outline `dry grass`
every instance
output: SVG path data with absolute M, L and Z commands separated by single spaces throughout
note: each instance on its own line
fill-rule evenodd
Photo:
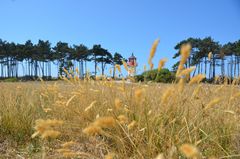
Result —
M 112 159 L 116 158 L 123 159 L 127 158 L 138 159 L 152 158 L 161 159 L 193 158 L 197 159 L 214 157 L 219 158 L 240 158 L 240 140 L 239 117 L 240 91 L 236 81 L 231 85 L 224 84 L 220 85 L 209 85 L 199 83 L 205 75 L 197 75 L 189 80 L 189 74 L 195 68 L 185 69 L 184 64 L 189 55 L 190 46 L 185 44 L 181 51 L 182 57 L 177 73 L 178 79 L 173 84 L 127 83 L 124 80 L 120 83 L 113 80 L 107 81 L 105 77 L 101 77 L 102 81 L 94 81 L 89 78 L 80 81 L 77 76 L 67 73 L 70 79 L 62 77 L 63 81 L 59 81 L 55 83 L 50 82 L 12 83 L 0 83 L 0 153 L 2 158 L 101 158 Z M 149 68 L 153 68 L 152 59 L 155 53 L 158 42 L 156 40 L 150 53 Z M 160 68 L 164 66 L 165 61 L 160 63 Z M 116 67 L 120 73 L 121 69 L 118 64 Z
M 193 145 L 198 148 L 200 156 L 213 156 L 220 157 L 236 155 L 240 152 L 239 127 L 239 87 L 234 85 L 230 86 L 224 85 L 220 85 L 214 86 L 202 84 L 191 85 L 185 84 L 182 91 L 178 90 L 178 83 L 174 84 L 118 84 L 113 81 L 68 81 L 70 82 L 44 83 L 1 83 L 0 101 L 0 115 L 1 119 L 0 132 L 0 150 L 2 155 L 8 155 L 12 156 L 17 155 L 28 157 L 35 154 L 35 151 L 39 151 L 39 157 L 43 155 L 47 158 L 57 158 L 67 156 L 77 156 L 81 158 L 103 158 L 106 154 L 108 158 L 113 155 L 117 158 L 153 158 L 161 153 L 167 158 L 177 158 L 181 154 L 180 147 L 184 144 L 188 144 Z M 56 139 L 51 139 L 51 136 L 42 136 L 31 139 L 32 134 L 37 131 L 44 129 L 60 132 L 60 136 Z M 71 141 L 75 141 L 71 146 L 62 148 L 61 145 Z M 54 127 L 58 120 L 63 121 L 63 126 Z M 39 125 L 34 124 L 36 119 Z M 43 119 L 39 124 L 39 119 Z M 9 141 L 5 147 L 6 141 Z

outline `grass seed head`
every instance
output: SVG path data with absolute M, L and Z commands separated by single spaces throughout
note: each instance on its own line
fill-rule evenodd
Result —
M 192 93 L 192 98 L 197 98 L 200 91 L 202 87 L 202 85 L 198 85 L 196 89 L 195 87 L 193 94 Z
M 72 158 L 78 155 L 77 153 L 72 151 L 73 152 L 65 152 L 64 151 L 63 156 L 67 158 Z
M 115 67 L 118 71 L 120 74 L 121 72 L 121 66 L 118 64 L 116 64 Z
M 177 76 L 178 76 L 180 72 L 184 69 L 184 64 L 185 64 L 187 60 L 190 55 L 191 51 L 191 45 L 188 43 L 184 44 L 183 44 L 180 49 L 181 58 L 180 61 L 176 75 Z
M 115 98 L 114 102 L 115 104 L 116 109 L 120 109 L 122 105 L 122 103 L 120 99 L 119 98 Z
M 152 110 L 149 110 L 147 114 L 149 117 L 152 113 Z
M 240 97 L 240 92 L 238 92 L 236 93 L 230 97 L 230 100 L 233 100 Z
M 60 153 L 72 152 L 71 151 L 71 150 L 67 148 L 63 148 L 55 150 Z
M 96 103 L 98 101 L 93 101 L 87 108 L 86 107 L 84 111 L 86 112 L 90 110 L 91 108 L 92 110 L 92 108 Z
M 159 62 L 158 67 L 158 71 L 160 71 L 164 66 L 167 61 L 167 58 L 163 58 L 165 59 L 161 59 Z
M 50 108 L 43 108 L 44 112 L 48 113 L 49 112 L 53 110 Z
M 209 52 L 208 55 L 208 60 L 211 61 L 212 57 L 212 52 Z
M 94 124 L 92 124 L 90 125 L 84 129 L 83 128 L 83 133 L 90 136 L 94 136 L 102 133 L 102 131 L 101 127 L 98 126 Z
M 66 103 L 66 106 L 68 106 L 72 100 L 77 96 L 75 95 L 74 95 L 70 98 L 69 99 Z
M 45 139 L 48 138 L 57 138 L 60 134 L 60 132 L 59 131 L 51 130 L 48 130 L 44 131 L 44 132 L 41 136 L 41 138 Z
M 108 117 L 101 117 L 97 119 L 94 123 L 94 125 L 98 126 L 102 128 L 107 128 L 114 127 L 116 124 L 116 122 L 114 118 L 110 116 Z
M 156 40 L 155 40 L 152 46 L 149 57 L 148 62 L 150 66 L 151 70 L 153 67 L 153 65 L 152 60 L 156 52 L 157 48 L 158 45 L 160 40 L 158 39 Z
M 154 64 L 152 63 L 149 64 L 150 66 L 151 71 L 154 67 Z
M 130 70 L 128 68 L 128 66 L 125 60 L 122 60 L 123 65 L 126 71 Z
M 78 75 L 79 73 L 79 71 L 77 67 L 75 70 Z
M 169 101 L 168 100 L 173 93 L 173 89 L 172 88 L 168 88 L 164 93 L 161 99 L 161 104 L 165 104 Z
M 153 44 L 151 49 L 149 57 L 149 61 L 147 62 L 152 63 L 150 61 L 152 60 L 156 52 L 157 48 L 158 45 L 160 40 L 158 39 L 156 39 Z
M 33 136 L 35 137 L 37 133 L 38 134 L 43 134 L 45 131 L 50 129 L 50 127 L 57 126 L 59 126 L 63 124 L 63 121 L 54 119 L 48 119 L 46 120 L 40 119 L 36 120 L 35 123 L 36 123 L 34 128 L 36 131 Z
M 180 151 L 188 158 L 195 158 L 199 156 L 199 154 L 200 154 L 198 149 L 194 145 L 188 144 L 184 144 L 180 147 Z
M 216 98 L 212 100 L 206 105 L 205 110 L 206 110 L 213 107 L 214 106 L 219 103 L 220 103 L 221 99 L 222 98 Z
M 140 99 L 142 98 L 144 90 L 143 88 L 137 88 L 134 93 L 135 99 L 139 100 Z
M 129 130 L 133 129 L 136 125 L 138 123 L 134 120 L 127 126 Z
M 63 148 L 67 148 L 72 146 L 77 144 L 75 143 L 77 142 L 71 141 L 67 142 L 66 142 L 61 145 Z
M 184 88 L 185 82 L 186 79 L 184 78 L 180 78 L 179 82 L 178 83 L 178 88 L 179 92 L 183 92 Z
M 165 159 L 164 155 L 162 153 L 158 155 L 154 158 L 157 159 Z
M 206 76 L 202 74 L 199 74 L 191 78 L 190 82 L 188 83 L 191 85 L 196 83 L 200 83 Z
M 178 75 L 179 76 L 189 76 L 192 71 L 196 69 L 196 68 L 194 65 L 193 67 L 187 68 L 181 71 Z
M 107 153 L 109 154 L 105 155 L 104 159 L 114 159 L 115 155 L 116 157 L 115 153 Z
M 120 124 L 126 124 L 128 122 L 128 118 L 124 115 L 119 115 L 117 118 Z

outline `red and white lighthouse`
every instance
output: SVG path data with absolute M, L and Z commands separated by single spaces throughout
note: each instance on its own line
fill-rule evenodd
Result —
M 133 52 L 132 54 L 128 59 L 128 60 L 127 64 L 129 69 L 128 70 L 128 76 L 134 76 L 136 73 L 136 69 L 137 65 L 138 65 L 136 60 L 138 59 L 134 56 Z

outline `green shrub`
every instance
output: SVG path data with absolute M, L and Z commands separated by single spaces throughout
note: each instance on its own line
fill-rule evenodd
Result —
M 5 81 L 3 82 L 17 82 L 19 80 L 16 78 L 8 78 L 3 80 Z
M 165 68 L 163 69 L 162 70 L 158 72 L 158 70 L 156 69 L 148 71 L 143 72 L 142 75 L 139 75 L 135 76 L 135 79 L 138 81 L 143 81 L 142 77 L 143 79 L 144 77 L 144 81 L 153 81 L 157 82 L 170 83 L 175 79 L 175 74 L 167 69 Z
M 136 82 L 137 80 L 139 83 L 139 81 L 143 82 L 144 80 L 144 76 L 142 75 L 135 75 L 134 77 Z
M 158 72 L 158 70 L 157 69 L 153 69 L 153 70 L 146 71 L 141 74 L 143 75 L 145 80 L 148 81 L 154 81 L 157 76 Z
M 155 79 L 156 82 L 171 83 L 173 80 L 174 82 L 175 76 L 175 74 L 171 72 L 167 69 L 162 69 L 157 75 L 157 77 Z

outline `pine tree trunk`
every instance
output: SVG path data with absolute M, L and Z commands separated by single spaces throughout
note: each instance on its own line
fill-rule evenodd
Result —
M 19 65 L 17 60 L 16 65 L 16 78 L 18 78 L 18 67 Z
M 87 74 L 87 61 L 85 59 L 85 78 Z
M 9 61 L 10 61 L 8 57 L 7 59 L 7 75 L 9 79 L 10 75 L 10 66 Z
M 102 60 L 102 77 L 104 74 L 104 65 Z
M 225 70 L 224 59 L 222 57 L 221 62 L 221 72 L 223 78 L 225 75 Z
M 94 73 L 96 77 L 97 71 L 96 73 L 97 67 L 96 55 L 94 59 L 95 65 L 95 72 Z
M 3 64 L 1 62 L 1 77 L 3 77 Z
M 200 74 L 201 64 L 199 61 L 198 66 L 198 74 Z
M 231 76 L 230 74 L 232 80 L 233 74 L 233 56 L 231 56 L 231 70 L 230 68 Z
M 215 78 L 215 74 L 216 64 L 216 60 L 214 54 L 213 56 L 213 66 L 212 70 L 213 68 L 212 74 L 213 72 L 212 78 Z
M 239 56 L 237 56 L 237 60 L 238 70 L 238 78 L 239 76 L 239 68 L 240 70 L 239 65 Z
M 37 66 L 38 68 L 37 63 L 37 61 L 35 60 L 34 64 L 35 62 L 35 68 L 34 66 L 35 70 L 35 74 L 34 72 L 36 79 L 38 75 L 37 70 Z
M 234 77 L 236 77 L 236 69 L 237 65 L 236 67 L 237 61 L 237 57 L 235 55 L 234 64 Z
M 205 67 L 205 74 L 207 77 L 207 60 L 206 56 L 204 61 Z
M 210 60 L 209 73 L 209 79 L 211 79 L 211 74 L 212 66 L 212 62 Z

